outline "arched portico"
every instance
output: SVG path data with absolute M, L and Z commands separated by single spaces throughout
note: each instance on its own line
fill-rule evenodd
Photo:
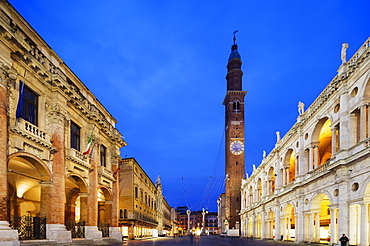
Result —
M 274 239 L 275 237 L 275 214 L 273 210 L 270 210 L 268 213 L 266 228 L 267 232 L 267 239 Z
M 283 240 L 294 240 L 296 237 L 296 227 L 295 211 L 294 206 L 291 204 L 287 204 L 287 205 L 284 210 L 284 213 L 281 219 L 281 225 L 282 223 L 281 231 L 281 235 L 283 235 Z
M 88 217 L 87 211 L 87 193 L 88 195 L 87 183 L 83 177 L 76 173 L 70 173 L 67 177 L 65 184 L 66 186 L 66 192 L 65 190 L 66 195 L 65 216 L 65 224 L 68 230 L 73 230 L 76 224 L 82 223 L 86 222 Z M 72 233 L 72 236 L 77 236 Z
M 330 200 L 328 196 L 324 193 L 320 193 L 315 196 L 311 203 L 311 209 L 310 232 L 310 242 L 326 242 L 330 241 L 331 234 L 330 236 L 331 219 Z
M 318 167 L 330 160 L 332 156 L 332 128 L 330 119 L 328 117 L 324 117 L 318 121 L 313 132 L 312 138 L 313 160 L 312 165 L 313 169 Z
M 8 219 L 11 225 L 16 228 L 15 221 L 19 225 L 25 216 L 36 218 L 41 221 L 44 218 L 48 218 L 50 214 L 50 187 L 52 180 L 50 171 L 47 165 L 37 157 L 31 154 L 23 152 L 18 152 L 9 156 L 7 176 L 8 176 L 8 202 L 9 206 Z M 20 235 L 20 239 L 45 238 L 46 234 L 40 237 L 31 234 L 25 237 L 24 233 Z M 39 228 L 33 229 L 38 231 Z M 29 226 L 35 226 L 33 224 Z
M 110 191 L 107 187 L 103 186 L 100 186 L 98 192 L 98 209 L 99 213 L 98 214 L 98 224 L 111 224 L 112 214 L 112 195 Z

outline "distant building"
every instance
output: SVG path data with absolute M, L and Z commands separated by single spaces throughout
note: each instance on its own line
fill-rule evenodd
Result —
M 205 229 L 207 234 L 218 234 L 218 219 L 217 212 L 208 212 L 205 216 Z
M 76 75 L 12 6 L 8 1 L 0 1 L 0 161 L 0 245 L 19 245 L 19 240 L 42 239 L 54 242 L 69 244 L 73 238 L 81 238 L 98 241 L 106 237 L 121 239 L 121 234 L 118 225 L 118 189 L 115 176 L 121 147 L 127 145 L 116 127 L 116 120 Z
M 190 227 L 188 227 L 188 215 L 186 211 L 188 210 L 187 207 L 178 207 L 177 209 L 178 213 L 177 217 L 178 225 L 178 233 L 184 235 L 188 233 L 190 228 L 191 233 L 201 234 L 203 227 L 203 211 L 190 211 L 189 220 Z M 212 212 L 204 211 L 205 221 L 204 226 L 206 235 L 207 234 L 218 234 L 218 223 L 217 212 Z
M 300 242 L 337 244 L 340 237 L 344 233 L 348 236 L 350 245 L 370 245 L 370 224 L 369 219 L 370 209 L 370 37 L 347 63 L 345 55 L 347 45 L 343 43 L 342 54 L 342 63 L 337 74 L 305 112 L 303 104 L 299 103 L 297 121 L 282 139 L 278 134 L 275 147 L 262 161 L 258 168 L 254 170 L 251 176 L 242 182 L 242 200 L 241 221 L 242 235 L 250 237 Z
M 158 176 L 155 185 L 151 180 L 139 164 L 134 158 L 121 159 L 119 174 L 119 209 L 120 213 L 119 220 L 119 225 L 121 226 L 122 234 L 130 239 L 146 237 L 154 237 L 170 233 L 172 228 L 171 215 L 171 208 L 162 195 L 162 185 Z

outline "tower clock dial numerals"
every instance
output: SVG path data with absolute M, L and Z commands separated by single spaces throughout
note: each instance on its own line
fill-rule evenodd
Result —
M 230 149 L 231 153 L 235 155 L 239 155 L 243 153 L 244 149 L 244 145 L 242 141 L 236 140 L 234 141 L 232 141 L 230 145 Z

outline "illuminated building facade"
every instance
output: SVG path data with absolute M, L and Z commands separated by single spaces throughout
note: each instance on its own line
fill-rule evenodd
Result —
M 18 245 L 20 240 L 33 239 L 44 239 L 60 243 L 69 243 L 75 236 L 95 241 L 107 237 L 121 239 L 121 234 L 118 225 L 118 188 L 114 173 L 118 165 L 120 148 L 126 145 L 120 133 L 115 127 L 116 121 L 113 117 L 52 49 L 7 1 L 0 1 L 0 119 L 0 179 L 1 183 L 0 194 L 0 235 L 1 245 Z
M 204 223 L 205 232 L 207 235 L 212 234 L 218 234 L 218 223 L 217 212 L 190 211 L 189 219 L 190 217 L 189 223 L 190 227 L 188 229 L 188 215 L 185 210 L 179 211 L 178 209 L 178 217 L 177 219 L 178 223 L 178 227 L 179 233 L 185 235 L 189 232 L 188 230 L 190 229 L 190 232 L 194 234 L 199 235 L 202 233 L 203 223 L 203 212 L 205 221 L 204 219 L 205 225 Z
M 119 222 L 123 235 L 131 239 L 146 237 L 155 237 L 171 233 L 172 226 L 171 217 L 171 208 L 162 195 L 162 186 L 159 176 L 154 184 L 139 164 L 134 158 L 121 159 L 119 173 L 119 209 L 120 211 Z
M 349 245 L 369 245 L 370 239 L 370 224 L 369 220 L 370 210 L 370 61 L 370 37 L 348 62 L 346 58 L 346 51 L 347 45 L 343 43 L 342 54 L 342 63 L 338 70 L 338 73 L 312 104 L 304 111 L 303 105 L 299 103 L 299 115 L 296 122 L 282 139 L 277 132 L 277 140 L 275 148 L 264 158 L 258 168 L 254 170 L 251 176 L 242 182 L 242 201 L 241 220 L 242 236 L 278 240 L 291 240 L 297 242 L 304 242 L 337 244 L 340 237 L 344 233 L 350 238 Z

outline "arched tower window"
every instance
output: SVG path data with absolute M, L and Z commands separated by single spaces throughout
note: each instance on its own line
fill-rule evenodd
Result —
M 240 102 L 237 100 L 236 99 L 233 103 L 233 112 L 236 113 L 240 113 Z

